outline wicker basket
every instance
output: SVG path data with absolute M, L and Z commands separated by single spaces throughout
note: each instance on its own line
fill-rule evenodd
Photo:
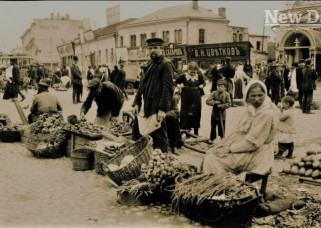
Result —
M 239 228 L 251 227 L 251 222 L 253 217 L 254 217 L 257 206 L 258 206 L 262 196 L 258 191 L 258 190 L 253 187 L 251 194 L 241 199 L 221 200 L 214 200 L 210 199 L 206 200 L 198 206 L 194 205 L 180 205 L 181 212 L 185 214 L 189 218 L 201 223 L 201 224 L 219 228 L 223 228 L 241 227 Z
M 151 152 L 153 151 L 152 142 L 152 138 L 148 136 L 147 137 L 143 137 L 137 141 L 133 144 L 125 148 L 119 153 L 114 157 L 107 162 L 103 162 L 102 166 L 100 166 L 105 174 L 109 176 L 116 184 L 121 185 L 123 181 L 131 180 L 137 178 L 141 173 L 141 166 L 143 163 L 148 164 L 150 157 Z M 135 158 L 128 164 L 122 168 L 118 170 L 114 171 L 108 171 L 107 165 L 112 164 L 119 165 L 123 158 L 129 155 L 133 155 Z
M 43 139 L 44 137 L 41 139 L 38 137 L 32 136 L 34 137 L 30 137 L 28 141 L 25 145 L 26 147 L 35 157 L 40 158 L 59 158 L 63 156 L 64 152 L 65 142 L 63 142 L 59 144 L 51 145 L 50 143 Z M 39 145 L 42 145 L 40 144 L 44 145 L 43 147 L 39 148 Z M 50 136 L 49 134 L 48 137 Z
M 21 140 L 21 135 L 19 131 L 7 130 L 5 131 L 0 131 L 0 141 L 3 142 L 20 142 Z

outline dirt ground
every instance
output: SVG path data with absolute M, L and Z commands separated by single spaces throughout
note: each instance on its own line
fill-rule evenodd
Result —
M 94 170 L 86 171 L 73 171 L 71 159 L 66 157 L 58 159 L 37 159 L 20 143 L 0 143 L 0 227 L 78 227 L 82 226 L 99 227 L 200 227 L 201 225 L 182 216 L 173 214 L 165 205 L 150 207 L 146 206 L 136 207 L 120 206 L 116 201 L 117 197 L 117 190 L 109 184 L 105 177 L 97 174 Z M 298 115 L 298 132 L 295 144 L 294 156 L 303 156 L 307 150 L 321 151 L 321 110 L 315 110 L 315 115 L 304 115 L 297 109 Z M 297 177 L 281 175 L 277 172 L 282 169 L 282 160 L 277 160 L 274 166 L 274 170 L 268 182 L 268 192 L 288 192 L 300 195 L 302 191 L 314 194 L 320 193 L 321 187 L 304 184 L 300 184 Z M 63 92 L 51 90 L 61 102 L 64 110 L 63 114 L 66 120 L 67 116 L 74 114 L 79 115 L 81 104 L 72 104 L 71 90 Z M 210 129 L 210 120 L 211 108 L 204 103 L 209 94 L 210 84 L 205 87 L 206 94 L 203 98 L 202 120 L 201 124 L 200 135 L 209 137 Z M 179 159 L 190 164 L 199 165 L 204 155 L 187 149 L 181 148 Z M 9 115 L 13 123 L 21 124 L 21 121 L 12 102 L 0 100 L 1 113 Z M 226 134 L 234 130 L 242 107 L 227 109 Z M 32 98 L 36 92 L 29 89 L 26 101 L 22 102 L 22 107 L 30 106 Z M 87 116 L 88 121 L 93 121 L 95 117 L 96 107 L 94 103 Z M 130 110 L 134 95 L 130 95 L 129 101 L 125 101 L 124 110 Z M 319 86 L 314 96 L 315 100 L 321 101 L 321 87 Z M 88 92 L 84 88 L 84 101 Z M 25 114 L 28 115 L 30 109 L 24 109 Z M 255 226 L 259 227 L 269 227 L 267 226 Z

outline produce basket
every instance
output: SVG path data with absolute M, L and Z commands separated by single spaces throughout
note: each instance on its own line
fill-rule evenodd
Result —
M 21 140 L 21 136 L 20 131 L 16 130 L 0 130 L 0 141 L 3 142 L 20 142 Z
M 42 135 L 41 136 L 41 137 L 34 135 L 33 136 L 29 138 L 27 143 L 25 145 L 28 150 L 36 157 L 41 158 L 60 158 L 64 153 L 65 142 L 63 141 L 59 143 L 53 143 L 46 139 L 46 136 Z M 48 138 L 53 136 L 47 135 Z
M 201 223 L 201 224 L 219 228 L 240 227 L 251 227 L 251 221 L 255 214 L 256 209 L 261 199 L 261 195 L 257 189 L 253 187 L 250 194 L 243 198 L 226 200 L 222 199 L 208 199 L 204 201 L 204 202 L 197 206 L 194 204 L 186 205 L 180 204 L 183 214 L 192 219 Z
M 148 164 L 150 157 L 151 152 L 153 151 L 152 144 L 152 138 L 149 136 L 143 137 L 137 141 L 133 144 L 125 148 L 113 158 L 106 162 L 99 164 L 95 168 L 101 168 L 103 172 L 111 178 L 116 184 L 121 185 L 123 181 L 126 181 L 137 178 L 141 173 L 141 166 L 144 162 L 144 164 Z M 123 167 L 115 171 L 111 171 L 108 169 L 108 165 L 120 165 L 122 159 L 129 155 L 133 155 L 134 159 L 130 163 Z

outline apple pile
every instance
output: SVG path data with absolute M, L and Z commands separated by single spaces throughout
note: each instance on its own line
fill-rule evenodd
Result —
M 128 124 L 130 123 L 124 121 L 120 123 L 121 122 L 116 121 L 112 121 L 111 124 L 111 128 L 109 130 L 111 133 L 118 134 L 126 133 L 130 131 L 131 131 L 132 127 Z

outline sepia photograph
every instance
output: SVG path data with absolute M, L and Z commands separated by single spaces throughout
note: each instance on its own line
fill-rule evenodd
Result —
M 321 1 L 312 0 L 296 1 L 221 1 L 217 0 L 159 1 L 102 1 L 0 1 L 0 145 L 0 228 L 61 228 L 96 227 L 109 228 L 140 227 L 192 228 L 196 227 L 233 228 L 321 228 Z

